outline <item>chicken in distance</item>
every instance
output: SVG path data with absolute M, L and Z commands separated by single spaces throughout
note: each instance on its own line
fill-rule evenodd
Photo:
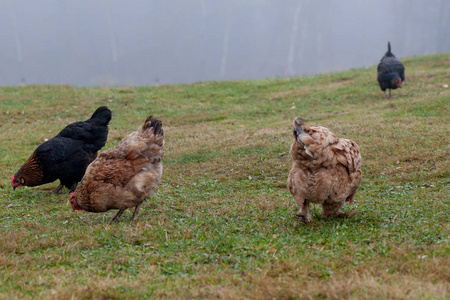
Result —
M 405 69 L 403 65 L 395 56 L 391 51 L 391 46 L 389 41 L 388 43 L 388 50 L 383 57 L 378 65 L 377 71 L 378 73 L 377 79 L 379 83 L 380 88 L 384 93 L 385 97 L 387 97 L 386 93 L 386 89 L 389 89 L 389 98 L 391 98 L 391 90 L 394 89 L 401 88 L 402 84 L 405 80 Z

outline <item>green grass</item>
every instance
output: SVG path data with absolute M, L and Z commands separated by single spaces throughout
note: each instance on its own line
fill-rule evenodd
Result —
M 401 90 L 393 90 L 393 99 L 385 99 L 377 84 L 375 67 L 307 77 L 228 82 L 205 82 L 187 85 L 113 88 L 79 88 L 67 86 L 0 87 L 0 152 L 1 156 L 0 205 L 0 298 L 85 299 L 173 298 L 280 299 L 450 299 L 450 87 L 450 57 L 448 53 L 404 59 L 407 83 Z M 143 204 L 138 222 L 129 222 L 130 213 L 126 212 L 119 223 L 109 223 L 116 211 L 100 214 L 71 211 L 67 191 L 57 196 L 48 194 L 57 184 L 12 190 L 9 179 L 40 143 L 53 136 L 69 123 L 88 118 L 99 105 L 108 105 L 113 112 L 107 148 L 116 145 L 121 138 L 138 127 L 147 115 L 152 114 L 163 120 L 166 136 L 163 179 L 156 196 Z M 358 209 L 359 213 L 349 219 L 325 219 L 320 216 L 321 207 L 313 206 L 313 224 L 300 224 L 294 217 L 297 207 L 285 184 L 293 159 L 288 153 L 292 138 L 291 122 L 297 116 L 302 116 L 308 125 L 325 125 L 339 136 L 352 139 L 360 145 L 363 158 L 363 181 L 352 204 L 344 206 L 344 210 Z

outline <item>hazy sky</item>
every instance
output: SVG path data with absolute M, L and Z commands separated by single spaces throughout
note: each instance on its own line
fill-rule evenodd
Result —
M 391 41 L 393 53 L 400 57 L 450 51 L 450 0 L 353 0 L 349 1 L 329 0 L 318 1 L 262 0 L 243 1 L 185 0 L 109 0 L 94 1 L 90 0 L 67 1 L 55 0 L 0 0 L 0 65 L 0 85 L 10 85 L 40 83 L 69 84 L 81 86 L 142 85 L 236 79 L 251 79 L 313 74 L 377 64 L 386 50 L 387 40 Z

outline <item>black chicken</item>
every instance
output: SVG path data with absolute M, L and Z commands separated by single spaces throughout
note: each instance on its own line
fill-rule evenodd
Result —
M 11 176 L 11 182 L 13 189 L 24 186 L 37 186 L 52 182 L 59 179 L 61 184 L 52 192 L 58 194 L 64 185 L 72 192 L 75 190 L 77 183 L 81 181 L 87 167 L 97 156 L 98 151 L 105 145 L 107 139 L 108 129 L 108 125 L 111 119 L 111 111 L 105 106 L 100 106 L 93 114 L 89 120 L 72 123 L 67 126 L 56 136 L 41 144 L 33 153 L 17 172 L 16 174 Z
M 384 93 L 387 98 L 386 89 L 389 89 L 389 99 L 391 96 L 391 89 L 395 89 L 400 88 L 402 84 L 405 80 L 405 75 L 404 73 L 405 69 L 403 65 L 395 56 L 391 51 L 391 46 L 389 41 L 388 43 L 388 50 L 383 57 L 378 65 L 378 76 L 377 78 L 381 89 Z

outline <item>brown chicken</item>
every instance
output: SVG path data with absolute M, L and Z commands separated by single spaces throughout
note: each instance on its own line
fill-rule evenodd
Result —
M 309 203 L 322 204 L 324 218 L 333 216 L 346 217 L 353 215 L 356 211 L 346 213 L 339 211 L 346 201 L 351 202 L 361 182 L 362 175 L 361 166 L 362 159 L 357 144 L 349 139 L 338 138 L 328 129 L 324 127 L 310 127 L 304 123 L 301 117 L 296 117 L 293 122 L 295 140 L 291 146 L 291 152 L 294 162 L 288 178 L 287 184 L 289 189 L 300 209 L 296 215 L 301 220 L 308 223 L 312 221 L 309 207 Z
M 162 126 L 162 122 L 150 116 L 139 129 L 122 139 L 118 145 L 103 152 L 89 165 L 82 180 L 74 192 L 70 196 L 70 202 L 73 210 L 83 210 L 91 212 L 103 212 L 113 209 L 120 209 L 112 221 L 117 221 L 124 211 L 128 208 L 136 207 L 131 219 L 136 220 L 140 206 L 147 196 L 151 195 L 161 179 L 163 167 L 162 163 L 164 139 L 164 132 Z

